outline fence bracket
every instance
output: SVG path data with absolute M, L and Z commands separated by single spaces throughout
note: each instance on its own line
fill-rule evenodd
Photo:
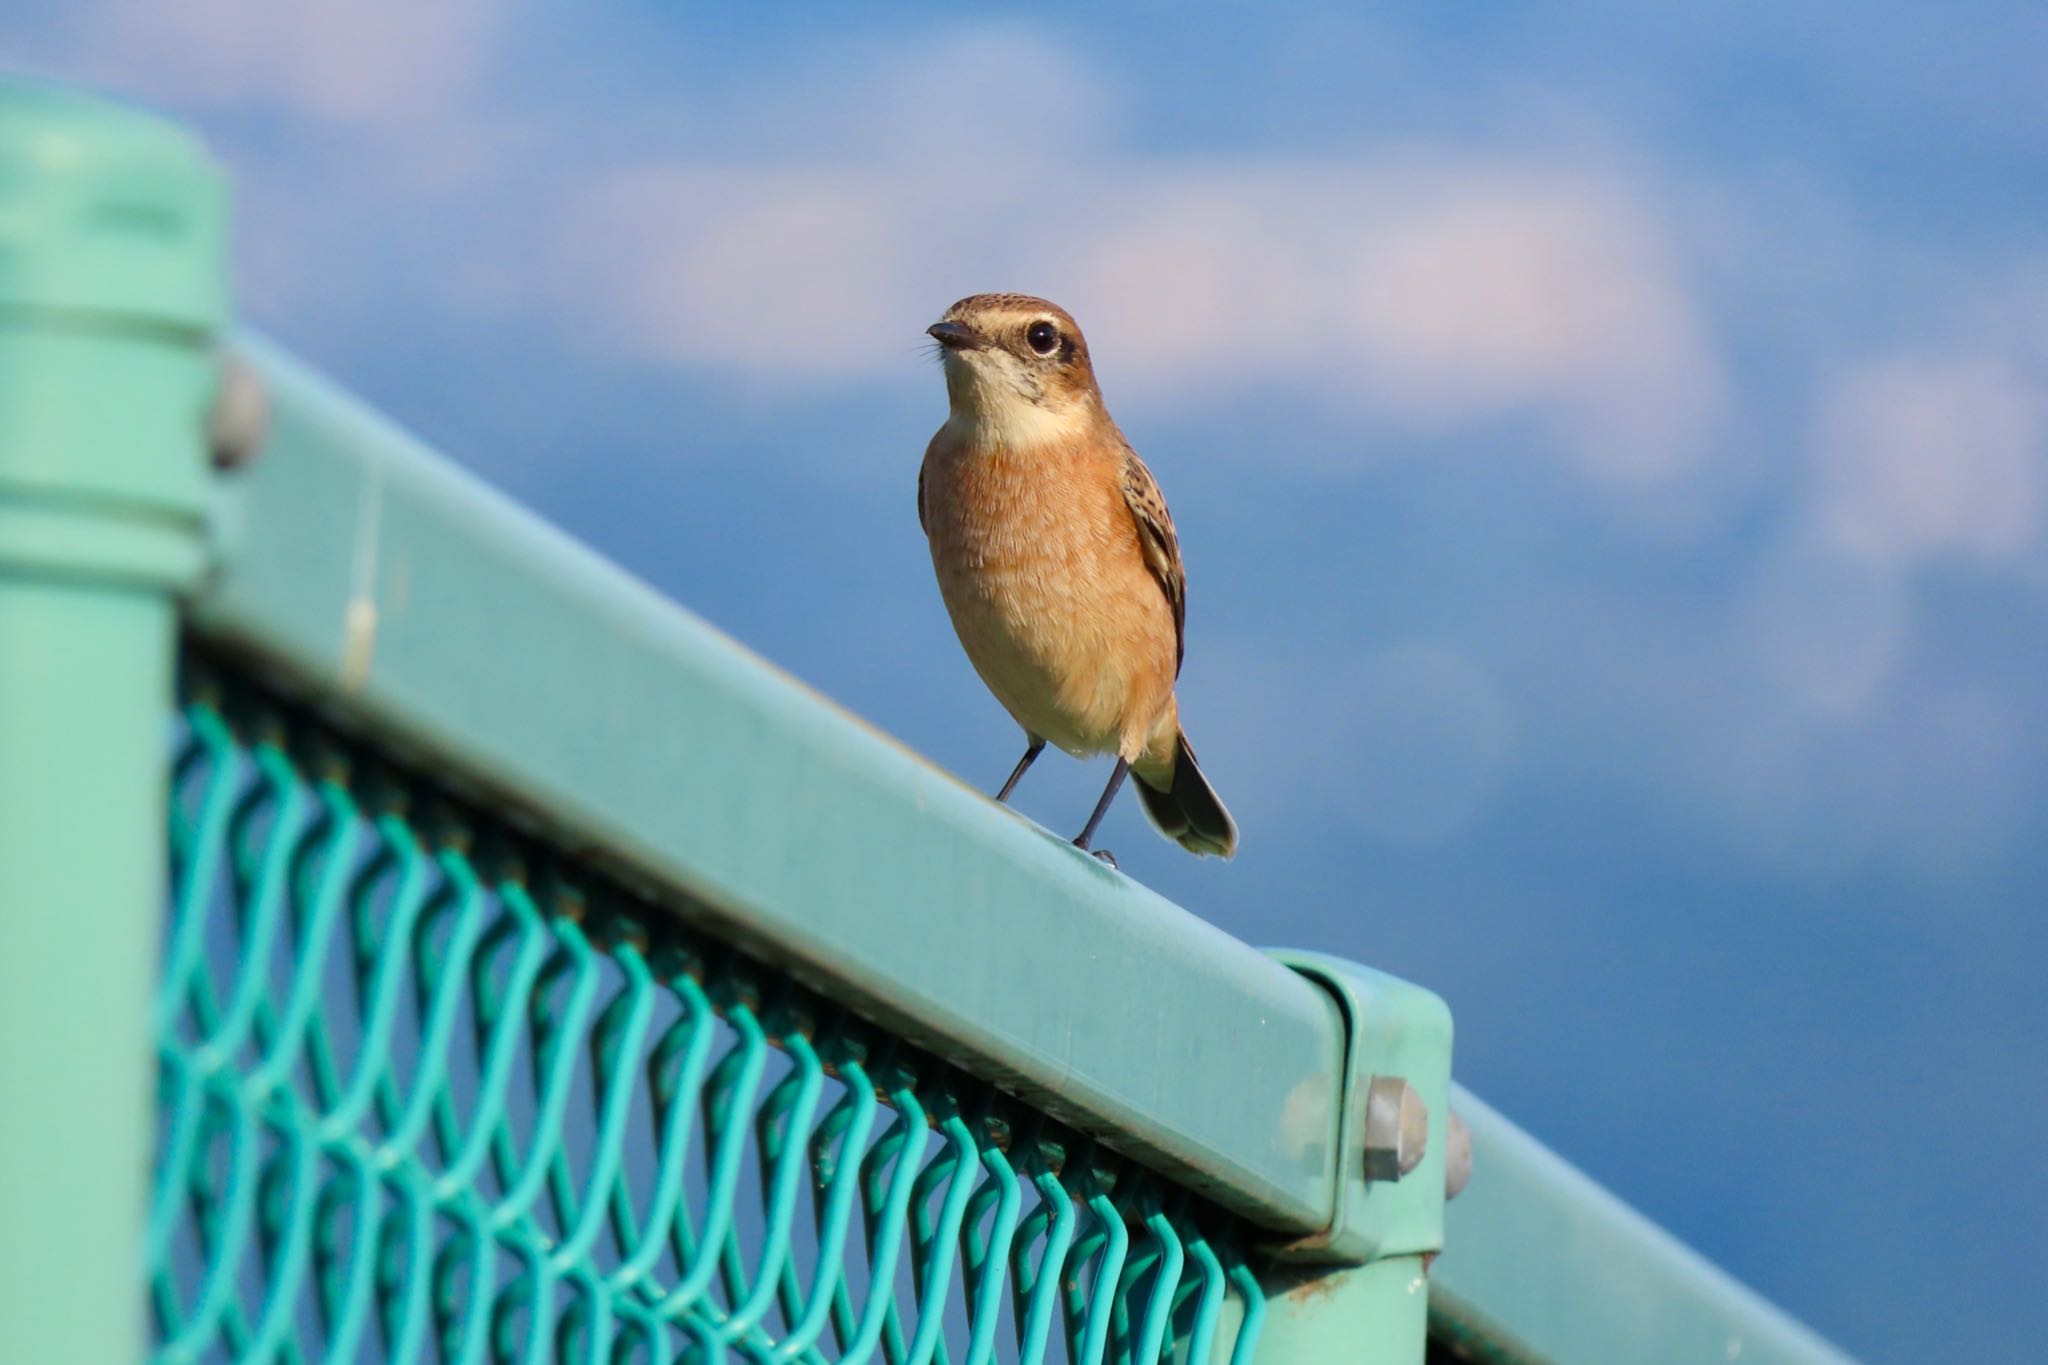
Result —
M 1281 950 L 1271 955 L 1327 991 L 1343 1013 L 1346 1042 L 1337 1118 L 1335 1198 L 1329 1225 L 1320 1233 L 1272 1248 L 1278 1264 L 1267 1278 L 1268 1318 L 1259 1350 L 1262 1362 L 1336 1358 L 1365 1362 L 1420 1360 L 1427 1329 L 1427 1268 L 1443 1243 L 1452 1030 L 1450 1011 L 1440 997 L 1418 986 L 1345 960 L 1317 953 Z

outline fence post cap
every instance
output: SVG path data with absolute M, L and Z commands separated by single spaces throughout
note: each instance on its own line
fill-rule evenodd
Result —
M 117 323 L 134 323 L 210 332 L 223 326 L 228 314 L 224 243 L 227 212 L 226 177 L 197 139 L 170 121 L 92 94 L 41 81 L 0 78 L 0 309 L 82 313 Z

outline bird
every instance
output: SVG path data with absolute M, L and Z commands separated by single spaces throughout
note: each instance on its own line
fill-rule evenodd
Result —
M 1126 776 L 1134 777 L 1148 818 L 1165 836 L 1196 855 L 1233 856 L 1239 840 L 1234 820 L 1205 777 L 1180 723 L 1175 689 L 1185 651 L 1187 579 L 1176 529 L 1158 484 L 1106 409 L 1082 331 L 1068 312 L 1045 299 L 1018 293 L 986 293 L 960 299 L 926 330 L 942 362 L 950 410 L 925 451 L 918 478 L 918 512 L 945 607 L 975 672 L 1025 733 L 1026 750 L 993 799 L 1004 804 L 1048 743 L 1077 758 L 1116 755 L 1109 782 L 1073 845 L 1115 867 L 1114 855 L 1090 846 Z

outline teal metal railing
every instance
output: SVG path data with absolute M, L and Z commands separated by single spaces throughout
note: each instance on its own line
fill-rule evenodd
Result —
M 11 1101 L 0 1139 L 0 1361 L 433 1361 L 1116 1362 L 1834 1360 L 1826 1346 L 1652 1228 L 1450 1083 L 1450 1015 L 1431 993 L 1346 962 L 1250 949 L 982 798 L 483 487 L 255 337 L 234 337 L 271 409 L 264 437 L 209 460 L 224 328 L 222 181 L 194 142 L 165 123 L 63 91 L 0 82 L 0 1078 Z M 1470 1122 L 1476 1174 L 1445 1214 L 1452 1105 Z

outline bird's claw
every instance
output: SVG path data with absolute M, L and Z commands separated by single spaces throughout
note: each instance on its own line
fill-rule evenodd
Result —
M 1116 857 L 1111 851 L 1104 849 L 1091 850 L 1092 856 L 1112 868 L 1120 870 Z

